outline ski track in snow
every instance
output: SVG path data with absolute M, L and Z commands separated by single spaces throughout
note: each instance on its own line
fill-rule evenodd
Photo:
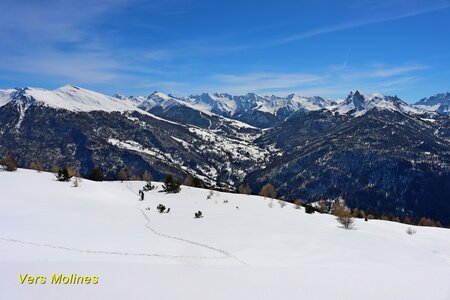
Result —
M 97 254 L 119 255 L 124 256 L 135 256 L 156 257 L 174 259 L 186 259 L 184 258 L 193 259 L 221 259 L 227 257 L 217 257 L 195 256 L 185 256 L 171 255 L 152 253 L 138 252 L 140 253 L 130 252 L 111 251 L 101 250 L 97 250 L 83 249 L 50 244 L 44 243 L 38 243 L 34 242 L 15 239 L 12 238 L 0 237 L 0 240 L 7 242 L 19 243 L 20 244 L 49 248 L 68 251 L 84 253 Z
M 172 236 L 165 234 L 161 233 L 157 231 L 149 225 L 150 221 L 149 217 L 147 216 L 143 210 L 139 208 L 140 211 L 147 221 L 145 225 L 148 229 L 152 231 L 154 234 L 162 237 L 187 243 L 197 246 L 205 248 L 213 251 L 218 252 L 224 255 L 223 257 L 214 257 L 217 258 L 231 258 L 235 259 L 244 265 L 249 265 L 230 253 L 224 250 L 208 245 L 178 237 Z
M 140 208 L 138 208 L 146 220 L 147 221 L 145 225 L 145 227 L 152 231 L 155 235 L 166 238 L 179 241 L 193 245 L 205 248 L 219 253 L 225 256 L 221 257 L 214 257 L 217 258 L 232 258 L 236 260 L 242 264 L 248 266 L 248 264 L 237 257 L 233 255 L 227 251 L 205 244 L 178 237 L 165 234 L 157 231 L 152 227 L 148 224 L 150 224 L 150 219 L 144 211 Z M 139 195 L 131 188 L 130 184 L 127 183 L 126 187 L 133 193 L 137 195 Z
M 185 259 L 224 259 L 231 258 L 236 260 L 242 264 L 247 266 L 249 265 L 227 251 L 204 244 L 182 238 L 161 233 L 157 231 L 149 225 L 150 219 L 141 208 L 138 208 L 146 220 L 145 227 L 150 230 L 156 235 L 165 238 L 179 241 L 211 250 L 221 254 L 224 256 L 194 256 L 170 255 L 154 253 L 136 252 L 127 252 L 107 250 L 97 250 L 76 248 L 52 244 L 35 242 L 22 240 L 6 237 L 0 237 L 1 241 L 33 246 L 42 247 L 60 250 L 83 253 L 127 256 L 150 257 L 173 259 L 194 265 L 196 264 Z M 136 195 L 138 194 L 131 187 L 129 183 L 127 183 L 126 188 Z

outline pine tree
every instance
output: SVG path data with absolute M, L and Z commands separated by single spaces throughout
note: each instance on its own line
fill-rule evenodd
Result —
M 94 181 L 102 181 L 104 180 L 104 176 L 102 171 L 98 168 L 93 168 L 90 173 L 90 174 L 89 178 Z
M 202 180 L 198 178 L 194 178 L 193 181 L 192 186 L 195 187 L 200 188 L 204 188 L 205 185 L 204 184 Z
M 143 191 L 149 191 L 154 189 L 155 188 L 154 184 L 153 186 L 150 180 L 149 181 L 148 180 L 146 184 L 143 188 Z
M 177 193 L 181 190 L 180 185 L 180 183 L 171 175 L 167 175 L 164 181 L 163 187 L 164 191 L 171 193 Z
M 67 168 L 65 167 L 63 168 L 58 170 L 58 175 L 57 173 L 56 177 L 58 181 L 66 182 L 70 180 L 71 176 L 70 176 Z
M 164 205 L 160 204 L 157 206 L 157 211 L 158 209 L 159 213 L 163 213 L 165 211 L 166 207 Z

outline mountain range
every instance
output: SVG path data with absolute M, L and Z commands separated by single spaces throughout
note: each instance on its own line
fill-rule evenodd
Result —
M 243 183 L 248 183 L 255 192 L 268 182 L 275 185 L 279 195 L 291 200 L 298 198 L 311 203 L 320 199 L 343 197 L 349 206 L 380 213 L 431 217 L 445 224 L 450 224 L 450 118 L 449 114 L 450 94 L 445 93 L 425 98 L 412 105 L 397 97 L 378 94 L 364 95 L 358 91 L 352 92 L 344 99 L 329 99 L 322 97 L 304 97 L 292 94 L 284 97 L 249 94 L 238 96 L 228 94 L 210 93 L 181 97 L 155 92 L 147 96 L 105 95 L 71 85 L 52 90 L 33 88 L 0 89 L 0 154 L 12 152 L 21 167 L 28 167 L 32 162 L 41 161 L 48 170 L 53 165 L 69 165 L 77 167 L 84 176 L 94 167 L 102 168 L 107 178 L 114 178 L 120 168 L 126 168 L 130 175 L 140 175 L 146 170 L 150 171 L 155 179 L 160 180 L 169 173 L 181 180 L 187 175 L 199 178 L 209 185 L 233 190 Z

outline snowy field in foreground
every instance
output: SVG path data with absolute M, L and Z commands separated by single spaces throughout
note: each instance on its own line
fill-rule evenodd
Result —
M 354 230 L 343 230 L 331 215 L 308 215 L 289 204 L 282 209 L 276 200 L 272 209 L 268 207 L 268 200 L 261 197 L 215 192 L 211 199 L 207 199 L 208 190 L 184 187 L 179 194 L 166 194 L 159 191 L 161 184 L 156 182 L 158 189 L 146 193 L 144 202 L 138 201 L 137 191 L 142 188 L 144 182 L 107 182 L 99 183 L 83 180 L 78 188 L 54 180 L 54 174 L 19 169 L 16 173 L 0 171 L 0 299 L 290 299 L 450 299 L 450 229 L 414 227 L 417 233 L 411 236 L 406 233 L 407 225 L 377 220 L 366 222 L 357 218 Z M 53 273 L 99 276 L 99 285 L 19 285 L 19 273 L 49 276 Z M 155 207 L 160 203 L 172 209 L 169 214 L 158 214 Z M 203 211 L 204 219 L 194 219 L 194 211 Z

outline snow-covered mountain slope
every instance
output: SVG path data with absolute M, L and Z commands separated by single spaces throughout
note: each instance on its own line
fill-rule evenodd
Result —
M 288 204 L 283 209 L 275 199 L 273 208 L 269 208 L 270 199 L 254 196 L 216 192 L 207 200 L 210 191 L 182 186 L 180 194 L 168 194 L 160 192 L 161 183 L 155 183 L 158 189 L 145 193 L 145 201 L 138 201 L 137 191 L 142 188 L 144 182 L 92 182 L 84 179 L 76 189 L 71 183 L 56 182 L 53 174 L 20 169 L 16 172 L 0 172 L 0 299 L 101 299 L 142 299 L 150 297 L 157 299 L 317 299 L 347 299 L 353 295 L 359 299 L 449 299 L 450 255 L 450 230 L 441 228 L 411 227 L 417 232 L 413 235 L 406 234 L 407 225 L 377 220 L 364 221 L 357 219 L 353 230 L 343 230 L 331 215 L 309 214 Z M 98 276 L 98 285 L 50 285 L 52 273 L 69 275 Z M 47 276 L 46 284 L 19 284 L 19 273 L 35 276 Z M 170 213 L 158 214 L 155 207 L 161 203 L 170 209 Z M 199 219 L 192 218 L 199 209 L 205 217 Z
M 14 89 L 8 89 L 4 90 L 0 90 L 0 107 L 7 104 L 10 100 L 11 102 L 11 94 L 15 93 L 18 90 Z
M 131 101 L 125 100 L 120 100 L 116 98 L 107 96 L 99 93 L 74 86 L 67 85 L 54 90 L 49 90 L 38 88 L 30 88 L 18 89 L 13 91 L 9 90 L 3 90 L 0 94 L 0 103 L 6 104 L 7 102 L 14 101 L 21 102 L 22 104 L 29 105 L 34 103 L 55 108 L 64 109 L 71 111 L 81 111 L 85 112 L 90 111 L 104 111 L 108 112 L 117 111 L 133 111 L 138 109 Z
M 440 110 L 437 103 L 433 106 L 419 105 L 410 105 L 396 96 L 387 96 L 377 93 L 369 95 L 363 95 L 358 91 L 350 93 L 346 99 L 340 100 L 326 99 L 318 96 L 310 97 L 304 97 L 293 94 L 286 97 L 270 96 L 260 96 L 254 93 L 238 96 L 222 93 L 205 93 L 198 95 L 192 95 L 188 97 L 177 97 L 156 92 L 146 97 L 133 97 L 127 98 L 135 103 L 140 108 L 149 111 L 162 106 L 165 110 L 168 107 L 183 105 L 207 114 L 214 114 L 242 121 L 260 128 L 275 127 L 296 112 L 309 112 L 323 110 L 328 110 L 338 114 L 350 114 L 354 116 L 359 116 L 372 109 L 396 111 L 411 115 L 424 115 L 434 111 L 439 112 L 444 111 L 446 106 L 442 104 Z
M 367 96 L 363 95 L 357 90 L 356 93 L 352 91 L 344 101 L 328 107 L 332 111 L 342 114 L 352 113 L 358 116 L 363 114 L 370 110 L 374 109 L 396 111 L 401 112 L 407 114 L 414 114 L 412 115 L 423 114 L 427 112 L 420 108 L 412 106 L 403 101 L 396 96 L 385 96 L 381 94 L 377 93 L 372 94 Z
M 450 94 L 448 91 L 447 93 L 443 93 L 437 94 L 433 96 L 419 100 L 415 105 L 415 106 L 428 111 L 435 112 L 443 114 L 450 114 Z
M 270 96 L 260 96 L 253 93 L 237 96 L 224 93 L 205 93 L 198 95 L 192 95 L 188 97 L 178 97 L 155 91 L 147 96 L 126 96 L 116 94 L 112 97 L 78 87 L 68 85 L 51 91 L 38 88 L 32 88 L 0 90 L 0 107 L 11 101 L 20 101 L 25 104 L 23 108 L 30 103 L 37 103 L 56 108 L 60 108 L 75 111 L 120 111 L 141 110 L 153 113 L 159 112 L 164 118 L 164 111 L 173 107 L 185 106 L 210 116 L 220 116 L 226 118 L 224 122 L 233 120 L 240 122 L 237 126 L 251 125 L 261 128 L 273 127 L 280 124 L 295 112 L 308 112 L 322 110 L 328 110 L 340 114 L 351 114 L 355 116 L 359 116 L 372 109 L 397 111 L 407 114 L 417 115 L 435 113 L 448 113 L 450 94 L 441 94 L 421 100 L 414 106 L 408 104 L 395 96 L 385 96 L 378 93 L 366 96 L 357 91 L 350 93 L 345 100 L 330 100 L 318 96 L 310 97 L 305 97 L 293 94 L 286 97 Z
M 260 96 L 253 93 L 249 93 L 245 95 L 238 96 L 234 96 L 227 94 L 221 94 L 216 93 L 212 94 L 204 94 L 197 96 L 190 96 L 187 100 L 203 109 L 223 114 L 227 114 L 231 116 L 242 113 L 246 111 L 255 110 L 276 115 L 281 111 L 286 110 L 292 111 L 303 110 L 310 111 L 322 109 L 331 104 L 329 100 L 319 97 L 304 97 L 293 94 L 286 97 L 270 96 Z
M 263 128 L 275 126 L 281 122 L 292 113 L 299 110 L 306 111 L 313 111 L 323 109 L 336 103 L 334 101 L 328 100 L 321 97 L 303 97 L 292 94 L 286 97 L 268 96 L 260 96 L 253 93 L 249 93 L 245 95 L 236 96 L 224 93 L 205 93 L 198 95 L 192 95 L 188 97 L 176 97 L 172 95 L 166 95 L 159 92 L 155 92 L 146 97 L 126 97 L 119 95 L 113 96 L 120 99 L 126 99 L 134 103 L 137 107 L 150 112 L 158 111 L 164 109 L 175 106 L 185 106 L 209 115 L 214 115 L 234 119 L 258 127 Z

